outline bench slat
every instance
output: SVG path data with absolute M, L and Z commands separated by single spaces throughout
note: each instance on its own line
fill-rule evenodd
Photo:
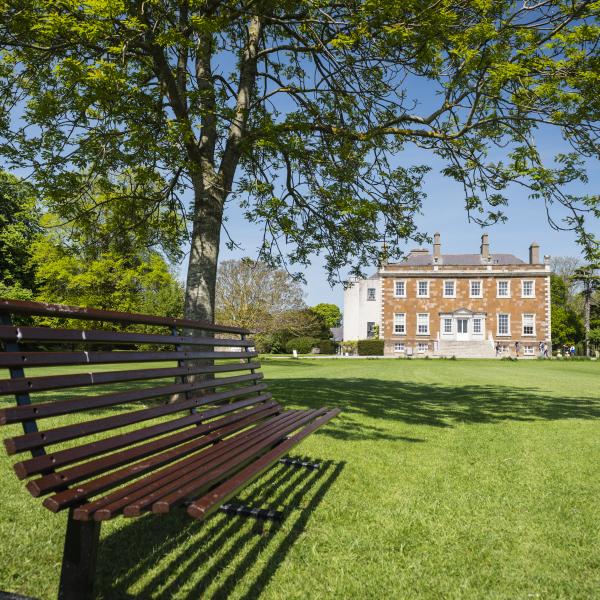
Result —
M 22 367 L 26 368 L 44 366 L 103 364 L 120 363 L 207 359 L 246 359 L 258 356 L 257 352 L 206 352 L 184 351 L 163 351 L 149 352 L 127 351 L 93 351 L 87 352 L 6 352 L 0 353 L 0 367 Z
M 22 479 L 33 474 L 40 473 L 48 469 L 60 467 L 131 445 L 174 431 L 181 429 L 192 424 L 197 424 L 233 411 L 250 406 L 267 402 L 272 397 L 270 393 L 265 393 L 242 400 L 200 412 L 190 414 L 152 426 L 125 433 L 112 436 L 99 441 L 91 442 L 63 450 L 25 460 L 15 464 L 14 469 L 18 476 Z
M 0 424 L 14 423 L 30 419 L 39 419 L 74 413 L 80 411 L 111 406 L 156 398 L 162 396 L 167 396 L 209 388 L 215 388 L 255 380 L 262 379 L 262 372 L 224 378 L 209 379 L 191 383 L 180 383 L 150 388 L 137 389 L 105 395 L 87 396 L 59 401 L 19 406 L 0 410 Z
M 246 436 L 242 439 L 232 439 L 226 448 L 217 448 L 212 452 L 197 456 L 193 456 L 179 464 L 173 465 L 170 469 L 162 470 L 139 482 L 135 493 L 128 493 L 126 499 L 113 507 L 115 509 L 122 509 L 124 516 L 132 517 L 139 516 L 145 511 L 150 509 L 151 505 L 167 493 L 175 490 L 193 474 L 197 477 L 212 471 L 235 455 L 258 442 L 258 440 L 265 439 L 275 431 L 280 431 L 291 423 L 296 422 L 301 418 L 302 411 L 288 411 L 270 420 L 258 431 Z M 109 516 L 105 513 L 97 515 L 100 520 Z
M 252 333 L 244 328 L 222 325 L 201 321 L 134 313 L 129 313 L 82 307 L 27 301 L 8 300 L 4 299 L 0 301 L 0 312 L 38 316 L 47 316 L 61 318 L 73 318 L 77 319 L 155 325 L 160 325 L 229 333 L 246 334 Z
M 258 439 L 252 445 L 241 447 L 239 452 L 231 452 L 226 455 L 222 463 L 211 469 L 190 469 L 171 485 L 164 485 L 147 501 L 137 503 L 142 509 L 148 504 L 152 503 L 152 512 L 156 514 L 169 512 L 172 507 L 177 506 L 187 499 L 198 494 L 223 480 L 242 468 L 279 442 L 287 435 L 323 412 L 323 408 L 318 410 L 302 411 L 291 421 L 269 431 L 266 436 Z M 124 511 L 124 516 L 132 516 L 128 506 Z
M 157 368 L 102 372 L 28 377 L 0 380 L 0 395 L 16 394 L 25 392 L 29 393 L 33 392 L 107 384 L 130 381 L 137 381 L 147 379 L 156 379 L 197 374 L 220 373 L 260 369 L 260 362 L 241 362 L 232 364 L 222 363 L 215 365 L 171 367 L 167 368 Z
M 159 470 L 154 470 L 149 474 L 128 485 L 75 509 L 75 519 L 87 520 L 92 517 L 97 520 L 104 520 L 112 518 L 126 506 L 133 503 L 164 483 L 178 478 L 183 469 L 185 473 L 190 468 L 195 468 L 210 461 L 249 439 L 258 436 L 271 422 L 278 422 L 288 417 L 285 413 L 275 416 L 217 444 L 205 450 L 200 454 L 191 454 L 179 462 Z
M 191 503 L 186 510 L 193 519 L 204 519 L 221 505 L 234 496 L 242 489 L 261 475 L 290 450 L 317 429 L 325 424 L 340 413 L 340 409 L 332 409 L 296 434 L 280 444 L 246 467 L 228 480 L 222 483 L 207 494 Z
M 0 327 L 0 339 L 10 341 L 22 343 L 43 341 L 48 342 L 106 343 L 131 344 L 141 343 L 175 345 L 197 345 L 216 346 L 249 347 L 254 346 L 254 342 L 248 339 L 244 340 L 237 338 L 194 337 L 188 336 L 156 334 L 149 334 L 129 332 L 118 332 L 103 330 L 92 330 L 66 329 L 43 327 L 26 327 L 5 325 Z
M 209 404 L 220 402 L 224 400 L 247 394 L 251 394 L 266 389 L 266 384 L 258 384 L 251 386 L 239 387 L 231 390 L 180 400 L 162 405 L 89 421 L 21 435 L 4 439 L 5 445 L 9 454 L 13 454 L 36 448 L 83 437 L 97 433 L 130 425 L 163 416 Z
M 277 403 L 271 402 L 248 409 L 244 409 L 204 425 L 192 427 L 178 433 L 131 448 L 123 452 L 119 452 L 30 481 L 27 486 L 32 495 L 39 496 L 85 479 L 90 480 L 73 488 L 58 492 L 48 500 L 48 507 L 55 512 L 119 485 L 184 456 L 194 449 L 199 449 L 262 420 L 281 410 Z M 123 465 L 128 465 L 122 469 L 114 470 Z M 90 479 L 100 473 L 100 477 Z

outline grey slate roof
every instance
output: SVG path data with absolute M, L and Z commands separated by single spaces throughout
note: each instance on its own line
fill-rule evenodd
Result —
M 338 327 L 330 328 L 330 331 L 334 341 L 339 342 L 339 341 L 343 341 L 343 327 L 342 326 Z
M 483 264 L 480 254 L 441 254 L 442 259 L 440 264 L 461 266 L 470 265 L 479 265 Z M 401 265 L 416 266 L 427 266 L 433 264 L 433 255 L 429 254 L 412 254 L 407 256 L 405 260 L 397 264 Z M 509 253 L 499 253 L 497 254 L 491 254 L 491 262 L 486 264 L 503 265 L 507 265 L 524 264 L 524 261 Z

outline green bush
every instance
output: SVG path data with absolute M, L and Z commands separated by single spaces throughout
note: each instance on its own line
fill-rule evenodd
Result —
M 320 340 L 318 344 L 318 348 L 319 348 L 321 354 L 335 354 L 335 345 L 333 341 L 325 339 L 326 340 Z
M 311 337 L 296 337 L 298 338 L 293 338 L 287 342 L 286 347 L 286 351 L 291 354 L 295 348 L 299 354 L 305 354 L 310 353 L 313 347 L 318 346 L 319 340 L 315 338 Z
M 359 340 L 357 343 L 357 350 L 359 356 L 379 356 L 383 355 L 384 351 L 384 340 L 378 339 L 369 339 L 365 340 Z

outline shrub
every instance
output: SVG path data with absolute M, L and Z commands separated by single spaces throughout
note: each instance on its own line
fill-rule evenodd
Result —
M 319 350 L 321 354 L 334 354 L 335 352 L 335 345 L 333 341 L 329 340 L 320 340 L 318 344 Z
M 292 353 L 294 349 L 300 354 L 310 353 L 313 347 L 318 346 L 319 340 L 315 338 L 311 337 L 296 337 L 298 338 L 293 338 L 287 342 L 286 346 L 286 350 L 288 353 Z
M 358 356 L 379 356 L 383 355 L 384 351 L 384 340 L 376 339 L 370 339 L 366 340 L 359 340 L 357 344 Z
M 352 340 L 350 341 L 344 341 L 340 342 L 340 346 L 341 348 L 342 354 L 346 354 L 347 353 L 351 355 L 352 355 L 356 354 L 357 348 L 357 341 Z

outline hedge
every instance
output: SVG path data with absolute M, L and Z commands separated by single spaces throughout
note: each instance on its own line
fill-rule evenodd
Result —
M 334 354 L 335 352 L 335 343 L 330 340 L 320 340 L 318 344 L 319 349 L 321 354 Z
M 366 340 L 358 340 L 357 345 L 357 352 L 359 356 L 382 356 L 384 353 L 384 340 L 380 339 L 368 339 Z
M 296 337 L 298 338 L 293 338 L 287 342 L 286 347 L 286 351 L 291 354 L 295 348 L 299 354 L 305 354 L 310 353 L 313 347 L 318 346 L 319 340 L 315 338 L 311 337 Z

